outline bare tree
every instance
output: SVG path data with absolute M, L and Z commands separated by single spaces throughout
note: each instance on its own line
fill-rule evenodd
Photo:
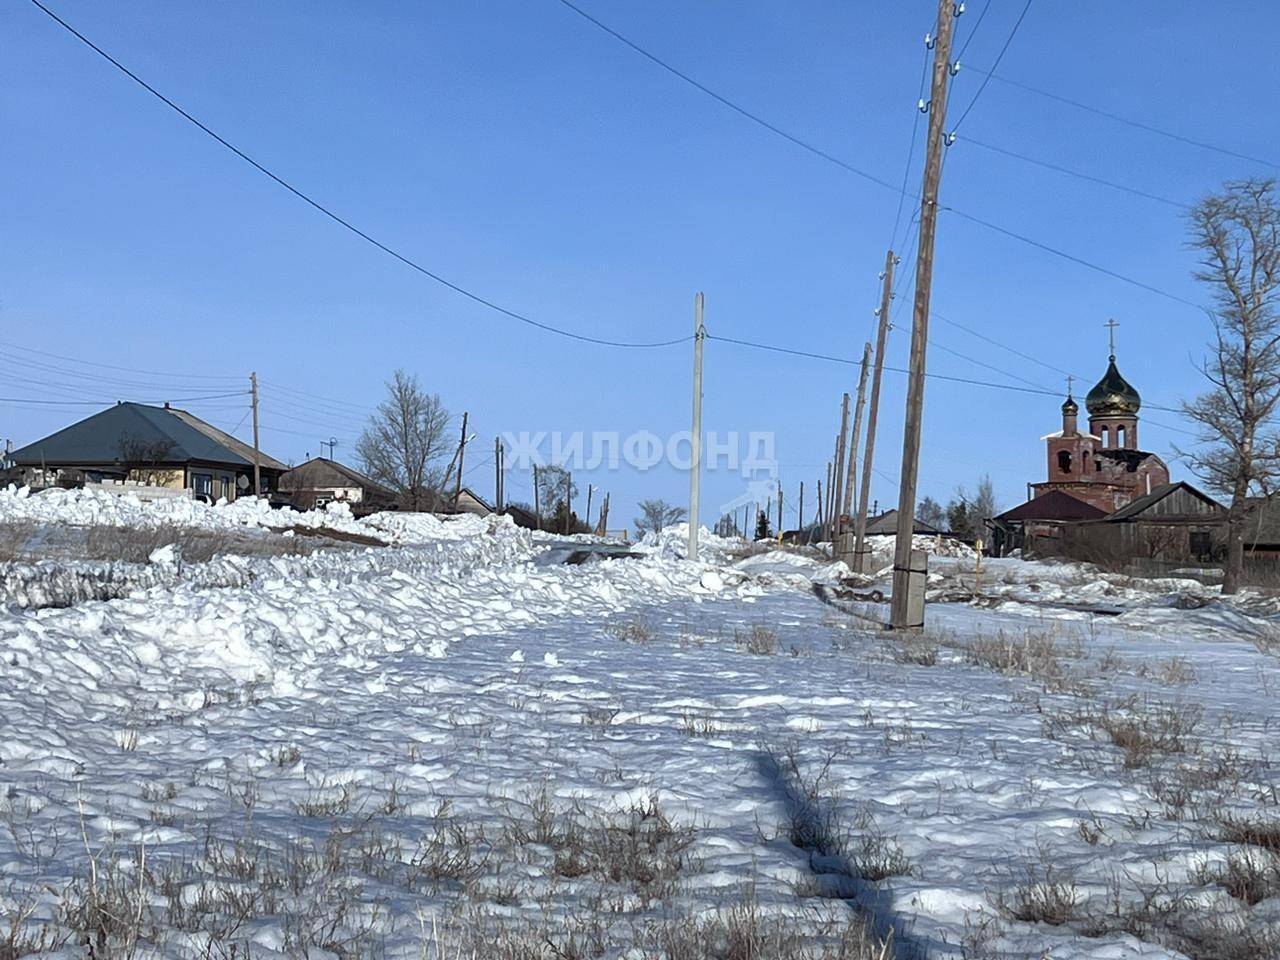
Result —
M 163 439 L 148 440 L 133 434 L 120 435 L 118 461 L 126 479 L 149 485 L 167 485 L 180 473 L 172 467 L 164 468 L 160 464 L 172 460 L 174 445 L 171 440 Z
M 638 537 L 651 531 L 655 533 L 659 532 L 665 527 L 680 522 L 686 518 L 686 508 L 674 506 L 661 499 L 641 500 L 638 505 L 642 515 L 634 520 Z
M 1273 422 L 1280 397 L 1280 318 L 1277 314 L 1277 295 L 1280 290 L 1280 204 L 1274 179 L 1257 178 L 1225 183 L 1222 192 L 1202 198 L 1190 212 L 1191 247 L 1200 252 L 1200 268 L 1194 275 L 1212 289 L 1215 305 L 1210 353 L 1199 368 L 1212 387 L 1182 409 L 1199 427 L 1195 451 L 1176 451 L 1211 489 L 1230 497 L 1223 593 L 1234 593 L 1239 589 L 1243 568 L 1243 534 L 1249 496 L 1270 494 L 1280 473 L 1280 441 Z
M 539 467 L 537 480 L 539 507 L 544 517 L 558 518 L 560 522 L 561 532 L 569 532 L 566 526 L 568 519 L 568 506 L 578 494 L 577 484 L 573 482 L 570 472 L 563 466 L 548 465 Z
M 989 475 L 984 475 L 978 481 L 975 494 L 970 495 L 963 486 L 957 488 L 955 496 L 946 509 L 945 517 L 951 533 L 961 538 L 975 541 L 986 536 L 985 521 L 996 515 L 998 508 L 993 485 Z
M 439 464 L 448 446 L 445 436 L 449 415 L 438 396 L 423 389 L 416 376 L 397 369 L 392 380 L 386 384 L 387 396 L 370 418 L 356 445 L 356 451 L 366 473 L 373 479 L 395 491 L 403 505 L 412 510 L 430 509 L 436 504 L 441 478 Z

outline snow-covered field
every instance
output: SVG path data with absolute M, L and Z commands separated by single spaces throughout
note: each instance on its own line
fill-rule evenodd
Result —
M 1280 958 L 1280 773 L 1272 763 L 1280 639 L 1270 598 L 1224 599 L 1193 580 L 1138 581 L 1075 565 L 984 560 L 977 598 L 973 553 L 947 543 L 933 559 L 926 633 L 900 637 L 881 628 L 887 607 L 865 599 L 887 576 L 860 579 L 806 551 L 759 551 L 703 533 L 704 562 L 683 560 L 682 529 L 648 539 L 635 557 L 569 566 L 538 562 L 547 549 L 505 520 L 387 514 L 359 521 L 337 513 L 287 516 L 288 524 L 336 529 L 389 543 L 272 557 L 234 557 L 191 566 L 162 553 L 119 598 L 52 607 L 7 595 L 17 577 L 74 577 L 82 563 L 0 564 L 0 663 L 0 959 L 40 952 L 64 957 L 725 958 L 820 957 Z M 279 527 L 281 515 L 246 506 L 115 504 L 69 493 L 30 497 L 0 492 L 0 523 Z

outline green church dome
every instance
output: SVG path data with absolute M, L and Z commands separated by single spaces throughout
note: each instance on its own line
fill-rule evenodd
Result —
M 1135 416 L 1140 408 L 1140 396 L 1136 389 L 1125 380 L 1118 371 L 1113 354 L 1110 359 L 1107 370 L 1103 377 L 1088 393 L 1086 399 L 1086 407 L 1091 417 Z

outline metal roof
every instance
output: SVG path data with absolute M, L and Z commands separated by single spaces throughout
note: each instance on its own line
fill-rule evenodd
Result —
M 1130 519 L 1143 513 L 1161 500 L 1180 489 L 1184 490 L 1205 502 L 1222 509 L 1220 504 L 1185 481 L 1181 481 L 1154 487 L 1151 492 L 1134 500 L 1107 516 L 1107 521 Z
M 15 451 L 10 455 L 13 462 L 24 465 L 99 464 L 104 465 L 121 463 L 127 458 L 125 444 L 145 446 L 164 445 L 167 451 L 158 461 L 163 463 L 208 462 L 243 467 L 253 467 L 252 448 L 184 411 L 129 402 L 121 402 Z M 261 465 L 270 469 L 284 469 L 284 464 L 261 454 Z
M 1051 490 L 998 516 L 993 519 L 1005 521 L 1048 520 L 1085 520 L 1098 519 L 1106 515 L 1103 510 L 1063 491 Z

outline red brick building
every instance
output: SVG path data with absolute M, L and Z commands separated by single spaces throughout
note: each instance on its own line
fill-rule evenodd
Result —
M 1141 403 L 1140 394 L 1120 375 L 1112 353 L 1105 375 L 1085 397 L 1090 429 L 1083 433 L 1078 426 L 1079 407 L 1070 394 L 1062 405 L 1062 429 L 1043 438 L 1047 444 L 1048 480 L 1031 485 L 1034 497 L 1053 491 L 1063 492 L 1110 513 L 1170 482 L 1169 468 L 1156 454 L 1138 449 L 1138 413 Z

